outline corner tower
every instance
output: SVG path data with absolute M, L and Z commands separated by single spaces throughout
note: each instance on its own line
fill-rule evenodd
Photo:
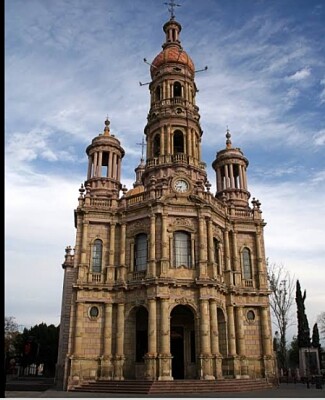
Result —
M 249 207 L 248 201 L 250 197 L 250 194 L 247 189 L 247 177 L 246 170 L 249 163 L 240 148 L 232 148 L 231 135 L 227 128 L 226 139 L 226 148 L 218 152 L 212 166 L 216 172 L 217 180 L 217 185 L 216 197 L 221 200 L 223 199 L 240 208 L 245 208 Z

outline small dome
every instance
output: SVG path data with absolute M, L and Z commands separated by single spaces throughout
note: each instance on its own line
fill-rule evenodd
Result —
M 174 45 L 176 46 L 169 46 L 164 49 L 157 55 L 153 61 L 150 70 L 152 78 L 155 73 L 155 70 L 165 64 L 170 63 L 178 63 L 186 66 L 190 69 L 193 74 L 195 70 L 194 64 L 192 60 L 186 52 L 179 47 L 180 46 Z

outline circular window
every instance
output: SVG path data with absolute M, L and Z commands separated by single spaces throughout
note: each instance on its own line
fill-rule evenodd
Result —
M 247 317 L 248 321 L 254 321 L 255 319 L 255 315 L 254 311 L 250 310 L 247 312 Z
M 92 306 L 89 311 L 89 314 L 91 318 L 97 318 L 99 314 L 99 310 L 98 307 L 94 306 Z

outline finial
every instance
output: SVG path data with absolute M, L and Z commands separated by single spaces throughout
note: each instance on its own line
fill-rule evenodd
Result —
M 226 138 L 227 138 L 226 142 L 226 146 L 227 148 L 231 148 L 232 143 L 230 139 L 231 137 L 230 131 L 229 130 L 227 125 Z
M 169 11 L 171 15 L 170 19 L 173 20 L 175 19 L 174 9 L 175 7 L 179 7 L 182 5 L 178 4 L 177 4 L 173 1 L 175 0 L 171 0 L 169 3 L 165 2 L 164 4 L 170 6 L 169 8 L 168 6 L 168 11 Z
M 109 119 L 108 118 L 108 114 L 107 117 L 105 121 L 104 135 L 109 135 L 110 129 L 109 127 L 110 123 Z

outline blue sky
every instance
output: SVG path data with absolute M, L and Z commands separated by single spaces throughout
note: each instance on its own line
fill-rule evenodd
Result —
M 73 212 L 77 205 L 78 189 L 86 177 L 87 167 L 86 147 L 94 137 L 103 131 L 106 115 L 111 119 L 111 130 L 120 140 L 126 152 L 123 162 L 122 183 L 131 189 L 135 170 L 141 156 L 141 142 L 149 106 L 148 86 L 138 85 L 150 81 L 149 67 L 142 59 L 152 60 L 160 52 L 164 37 L 162 26 L 169 18 L 167 7 L 159 0 L 27 0 L 6 0 L 5 5 L 5 232 L 5 313 L 16 317 L 17 324 L 28 326 L 43 322 L 58 324 L 60 318 L 64 249 L 68 245 L 74 245 L 75 235 Z M 325 307 L 325 75 L 325 3 L 321 0 L 182 0 L 176 10 L 176 19 L 182 24 L 181 41 L 198 70 L 208 66 L 207 71 L 196 73 L 197 101 L 201 115 L 203 160 L 207 163 L 209 179 L 215 191 L 215 175 L 211 167 L 217 151 L 225 147 L 225 132 L 228 125 L 231 132 L 233 145 L 241 148 L 249 161 L 248 182 L 251 195 L 261 200 L 265 226 L 266 253 L 271 263 L 282 264 L 307 292 L 306 309 L 311 327 Z

